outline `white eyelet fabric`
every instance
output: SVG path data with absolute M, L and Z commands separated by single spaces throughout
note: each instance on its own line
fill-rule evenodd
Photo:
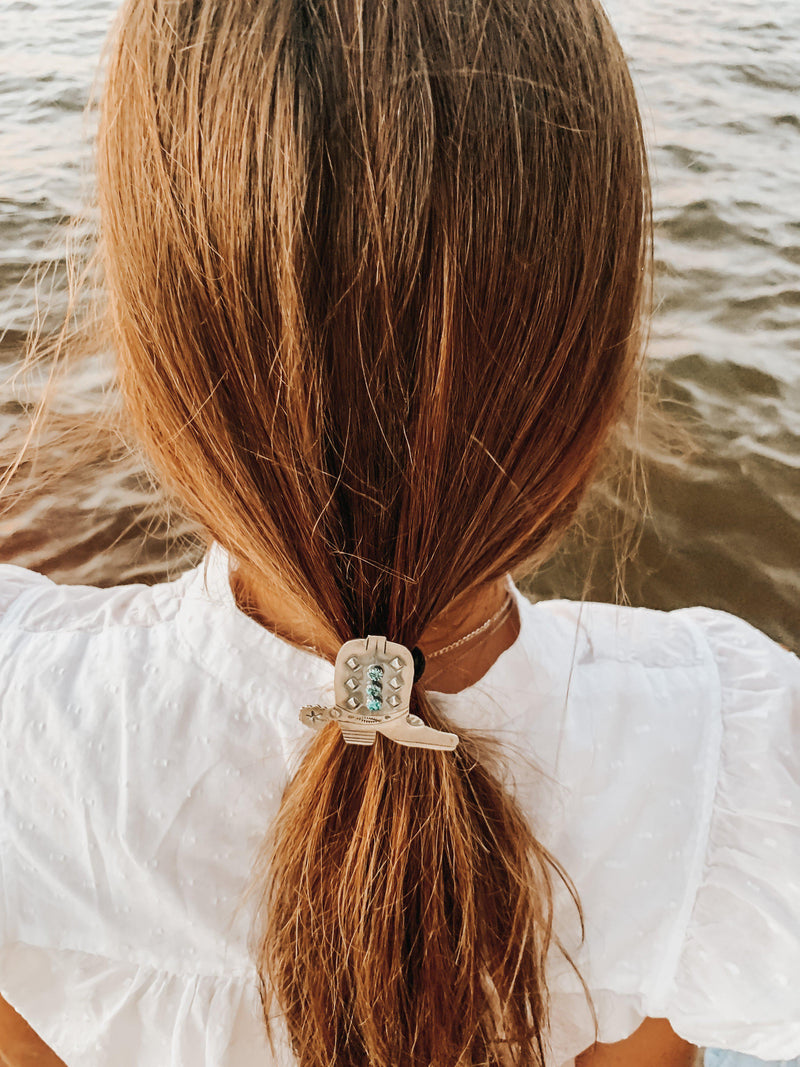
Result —
M 0 992 L 70 1067 L 258 1067 L 294 1062 L 286 1042 L 272 1053 L 264 1039 L 254 970 L 248 955 L 249 904 L 244 896 L 254 856 L 309 734 L 298 721 L 299 707 L 331 698 L 334 666 L 264 630 L 237 609 L 229 588 L 227 556 L 215 547 L 203 565 L 169 584 L 103 589 L 62 586 L 20 568 L 0 566 Z M 660 611 L 558 601 L 531 604 L 517 591 L 521 633 L 479 682 L 459 694 L 437 695 L 455 727 L 486 730 L 505 742 L 510 780 L 536 832 L 573 879 L 584 908 L 586 935 L 581 945 L 575 911 L 564 888 L 557 890 L 555 927 L 592 992 L 602 1042 L 620 1041 L 647 1017 L 665 1017 L 686 1040 L 779 1061 L 800 1053 L 800 660 L 735 616 L 705 608 Z M 557 1067 L 593 1043 L 594 1027 L 579 982 L 557 952 L 552 953 L 549 978 L 552 997 L 551 1064 Z

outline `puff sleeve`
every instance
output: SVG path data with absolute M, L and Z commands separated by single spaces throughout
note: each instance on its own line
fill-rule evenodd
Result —
M 723 611 L 690 607 L 677 612 L 702 631 L 719 676 L 718 706 L 722 727 L 716 785 L 704 864 L 686 927 L 680 931 L 676 966 L 655 1007 L 682 1037 L 698 1045 L 732 1049 L 771 1061 L 800 1056 L 800 754 L 800 660 L 744 621 Z

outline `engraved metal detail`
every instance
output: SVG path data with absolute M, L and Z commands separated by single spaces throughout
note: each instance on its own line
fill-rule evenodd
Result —
M 409 671 L 404 670 L 411 660 L 411 654 L 405 646 L 394 643 L 381 636 L 371 636 L 346 642 L 340 649 L 334 669 L 333 693 L 334 707 L 313 706 L 301 708 L 300 719 L 306 725 L 318 730 L 331 720 L 336 720 L 345 743 L 369 746 L 373 744 L 377 733 L 403 746 L 451 751 L 458 745 L 458 735 L 429 728 L 419 716 L 409 714 L 413 682 Z

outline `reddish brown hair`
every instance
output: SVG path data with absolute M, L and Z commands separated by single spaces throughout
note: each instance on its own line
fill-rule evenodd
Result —
M 635 396 L 650 229 L 646 160 L 636 100 L 622 52 L 598 2 L 578 0 L 128 0 L 120 18 L 104 95 L 99 151 L 102 245 L 123 394 L 146 450 L 188 512 L 230 552 L 251 583 L 278 586 L 316 622 L 331 660 L 344 640 L 374 632 L 413 647 L 428 624 L 453 600 L 552 550 L 574 513 L 626 399 Z M 255 943 L 268 1027 L 272 996 L 285 1016 L 296 1056 L 303 1067 L 417 1067 L 542 1062 L 547 1019 L 545 957 L 552 939 L 552 874 L 564 874 L 537 840 L 483 743 L 463 735 L 455 754 L 401 749 L 379 737 L 373 749 L 347 748 L 335 726 L 315 738 L 286 792 L 260 866 Z M 412 694 L 415 708 L 432 725 L 448 727 L 422 681 Z

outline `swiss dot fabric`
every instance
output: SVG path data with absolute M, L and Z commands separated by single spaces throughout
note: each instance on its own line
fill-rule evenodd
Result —
M 308 735 L 297 716 L 303 703 L 325 703 L 332 695 L 333 665 L 270 634 L 238 610 L 230 593 L 226 554 L 214 548 L 204 565 L 169 584 L 105 589 L 62 587 L 18 567 L 0 566 L 0 992 L 71 1067 L 289 1067 L 294 1060 L 285 1041 L 271 1053 L 263 1036 L 255 974 L 246 949 L 250 914 L 245 892 L 254 856 Z M 646 1017 L 667 1017 L 679 1034 L 697 1045 L 737 1050 L 768 1061 L 800 1056 L 800 660 L 738 618 L 702 607 L 663 612 L 561 601 L 531 604 L 517 591 L 521 633 L 477 684 L 457 695 L 436 694 L 455 727 L 488 730 L 505 742 L 510 781 L 538 836 L 568 871 L 580 895 L 587 930 L 584 943 L 566 890 L 556 893 L 556 929 L 590 989 L 604 1043 L 628 1037 Z M 580 983 L 555 951 L 548 970 L 552 1001 L 551 1066 L 559 1067 L 593 1042 L 594 1030 Z

